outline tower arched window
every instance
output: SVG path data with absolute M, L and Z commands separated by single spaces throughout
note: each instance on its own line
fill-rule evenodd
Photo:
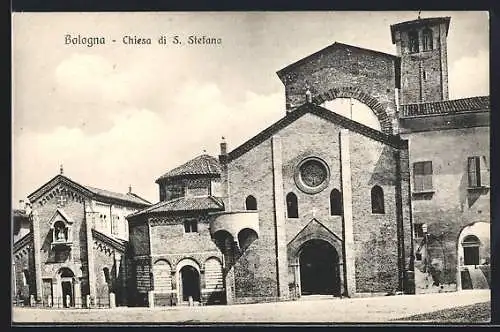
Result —
M 257 201 L 255 197 L 251 195 L 249 195 L 246 199 L 245 204 L 246 210 L 257 210 Z
M 298 218 L 298 202 L 297 197 L 293 192 L 289 192 L 286 197 L 287 213 L 287 217 L 290 218 Z
M 418 32 L 416 31 L 411 31 L 408 33 L 409 43 L 409 52 L 412 53 L 418 53 L 419 51 L 419 43 Z
M 433 49 L 433 34 L 432 30 L 427 28 L 423 32 L 423 50 L 425 51 L 429 51 Z
M 342 205 L 341 194 L 339 190 L 335 189 L 333 189 L 330 194 L 330 211 L 332 216 L 335 215 L 342 215 Z
M 385 213 L 384 202 L 384 195 L 383 191 L 381 187 L 377 185 L 375 185 L 371 190 L 371 199 L 372 213 L 377 214 L 383 214 Z

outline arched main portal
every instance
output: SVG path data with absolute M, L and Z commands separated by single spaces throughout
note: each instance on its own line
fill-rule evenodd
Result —
M 60 280 L 61 294 L 60 292 L 62 298 L 59 303 L 63 303 L 63 307 L 70 307 L 74 306 L 75 302 L 74 276 L 74 273 L 68 268 L 61 268 L 59 271 L 58 276 Z
M 200 301 L 200 276 L 198 270 L 192 266 L 186 265 L 180 269 L 180 280 L 181 284 L 180 287 L 181 293 L 181 297 L 182 301 L 188 301 L 190 296 L 191 296 L 194 301 Z
M 317 239 L 313 239 L 304 243 L 300 251 L 299 257 L 300 275 L 300 281 L 301 295 L 325 294 L 339 296 L 341 291 L 340 279 L 339 258 L 338 254 L 334 247 L 326 241 Z

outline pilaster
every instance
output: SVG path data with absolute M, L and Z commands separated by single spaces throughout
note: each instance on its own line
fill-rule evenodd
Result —
M 282 151 L 281 138 L 278 136 L 273 136 L 271 140 L 272 146 L 273 179 L 274 204 L 275 216 L 276 256 L 278 296 L 281 298 L 289 298 L 288 275 L 288 267 L 285 224 L 285 204 L 284 200 L 283 179 L 282 168 L 283 170 L 282 159 Z
M 350 132 L 346 129 L 341 129 L 340 135 L 341 183 L 343 207 L 343 216 L 344 260 L 344 287 L 345 295 L 349 296 L 353 296 L 356 290 L 355 269 L 355 252 L 353 228 L 352 195 L 351 171 L 350 152 Z

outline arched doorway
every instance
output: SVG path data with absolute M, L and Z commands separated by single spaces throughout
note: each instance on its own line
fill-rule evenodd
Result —
M 468 289 L 485 289 L 490 288 L 491 277 L 490 262 L 490 223 L 484 222 L 475 222 L 464 227 L 459 234 L 457 241 L 457 290 Z
M 61 268 L 59 271 L 59 275 L 61 291 L 61 298 L 59 302 L 63 304 L 63 307 L 74 307 L 75 298 L 74 293 L 75 295 L 74 282 L 74 273 L 68 268 Z
M 339 261 L 338 253 L 332 245 L 324 240 L 315 239 L 306 242 L 302 247 L 299 255 L 301 295 L 308 295 L 319 294 L 340 296 L 340 284 Z
M 186 265 L 180 269 L 180 283 L 181 281 L 180 289 L 182 293 L 181 296 L 182 301 L 188 301 L 190 296 L 191 296 L 194 301 L 200 301 L 200 278 L 198 270 L 192 266 Z

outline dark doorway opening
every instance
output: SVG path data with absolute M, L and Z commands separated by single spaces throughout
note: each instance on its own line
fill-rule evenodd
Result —
M 340 288 L 339 257 L 334 247 L 325 241 L 316 239 L 306 242 L 303 246 L 299 257 L 300 267 L 301 295 L 311 295 L 316 294 L 340 296 Z
M 73 306 L 73 295 L 72 282 L 68 281 L 62 281 L 61 283 L 62 287 L 63 305 L 65 307 L 69 307 Z M 69 299 L 68 297 L 69 294 Z
M 200 301 L 200 280 L 198 271 L 194 267 L 190 266 L 185 266 L 179 271 L 181 272 L 182 292 L 182 301 L 188 301 L 190 295 L 194 301 Z

